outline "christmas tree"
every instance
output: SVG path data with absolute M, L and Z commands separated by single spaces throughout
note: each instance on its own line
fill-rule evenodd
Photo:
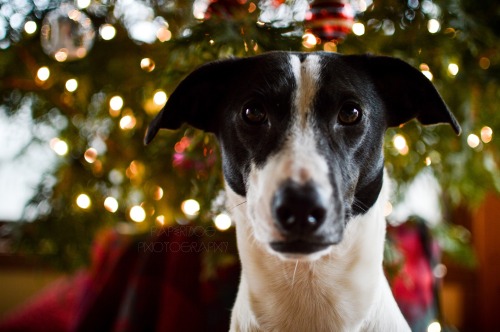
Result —
M 0 74 L 1 112 L 14 122 L 21 116 L 33 122 L 21 154 L 35 145 L 56 161 L 38 185 L 35 195 L 26 207 L 22 226 L 17 229 L 16 248 L 42 256 L 66 268 L 77 268 L 88 261 L 90 245 L 97 231 L 106 227 L 116 227 L 133 234 L 147 233 L 152 227 L 188 223 L 217 226 L 221 231 L 231 225 L 220 201 L 222 182 L 217 143 L 211 135 L 186 127 L 176 132 L 162 133 L 152 145 L 144 148 L 143 137 L 148 124 L 183 77 L 200 65 L 213 60 L 234 56 L 243 57 L 274 50 L 312 51 L 319 50 L 343 53 L 374 53 L 398 57 L 418 68 L 433 82 L 462 125 L 463 133 L 458 139 L 448 127 L 423 127 L 414 122 L 386 133 L 386 167 L 401 188 L 423 170 L 431 170 L 441 185 L 445 209 L 464 204 L 475 206 L 487 191 L 500 191 L 498 140 L 492 138 L 500 128 L 500 118 L 495 109 L 499 97 L 500 25 L 496 1 L 444 0 L 313 1 L 311 5 L 305 0 L 232 0 L 84 1 L 1 1 L 0 22 Z M 453 242 L 456 237 L 451 224 L 442 235 Z

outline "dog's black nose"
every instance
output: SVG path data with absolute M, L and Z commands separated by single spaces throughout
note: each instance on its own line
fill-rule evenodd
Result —
M 272 214 L 279 229 L 286 234 L 305 235 L 310 234 L 320 227 L 325 220 L 327 210 L 320 198 L 319 194 L 312 183 L 300 184 L 293 181 L 286 181 L 280 187 L 274 195 L 272 202 Z

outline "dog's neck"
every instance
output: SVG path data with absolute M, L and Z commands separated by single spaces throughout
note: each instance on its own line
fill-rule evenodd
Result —
M 387 189 L 385 185 L 378 199 L 372 208 L 363 215 L 351 219 L 346 227 L 343 241 L 332 248 L 331 252 L 315 261 L 284 261 L 273 254 L 253 237 L 251 221 L 247 219 L 244 198 L 228 189 L 228 208 L 233 207 L 232 214 L 236 223 L 238 247 L 242 266 L 241 283 L 232 318 L 232 330 L 260 330 L 264 331 L 287 330 L 319 330 L 356 331 L 378 327 L 382 328 L 383 320 L 379 315 L 391 307 L 396 306 L 384 276 L 382 265 L 386 224 L 384 216 L 384 207 L 387 200 Z

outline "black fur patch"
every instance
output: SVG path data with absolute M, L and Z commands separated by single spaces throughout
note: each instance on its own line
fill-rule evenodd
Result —
M 384 132 L 388 126 L 397 126 L 413 118 L 418 118 L 423 124 L 449 123 L 458 134 L 461 128 L 433 86 L 419 71 L 400 60 L 386 57 L 368 56 L 348 56 L 321 52 L 316 54 L 321 60 L 321 73 L 308 122 L 314 127 L 317 148 L 328 162 L 330 182 L 337 197 L 341 197 L 341 201 L 333 204 L 343 204 L 347 221 L 350 216 L 364 213 L 374 204 L 381 190 L 384 164 L 382 148 Z M 225 60 L 202 66 L 186 78 L 172 94 L 163 110 L 151 124 L 144 142 L 149 143 L 161 128 L 175 129 L 185 122 L 201 129 L 215 133 L 221 145 L 224 175 L 229 186 L 240 195 L 245 196 L 247 191 L 247 180 L 251 165 L 262 167 L 270 157 L 282 148 L 291 127 L 294 92 L 297 87 L 289 59 L 291 54 L 298 56 L 302 64 L 310 53 L 273 52 L 250 58 Z M 361 112 L 361 118 L 350 126 L 337 121 L 339 112 L 345 103 L 355 104 Z M 265 121 L 254 124 L 245 120 L 243 115 L 247 107 L 267 113 Z

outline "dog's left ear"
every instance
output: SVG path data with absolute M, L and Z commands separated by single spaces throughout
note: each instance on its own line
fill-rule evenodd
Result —
M 227 87 L 231 85 L 231 78 L 235 76 L 232 72 L 236 59 L 227 59 L 229 60 L 217 61 L 201 66 L 186 77 L 178 86 L 171 95 L 166 104 L 157 116 L 152 121 L 149 126 L 144 139 L 144 144 L 149 144 L 160 129 L 178 129 L 184 122 L 196 128 L 209 132 L 214 132 L 215 128 L 217 114 L 217 110 L 222 101 L 227 95 Z
M 368 71 L 376 86 L 378 92 L 382 98 L 387 110 L 387 123 L 389 127 L 398 126 L 414 118 L 424 125 L 429 125 L 441 123 L 449 123 L 458 136 L 461 132 L 461 127 L 429 79 L 423 75 L 420 71 L 403 61 L 392 57 L 364 55 L 354 55 L 346 57 L 347 62 Z

